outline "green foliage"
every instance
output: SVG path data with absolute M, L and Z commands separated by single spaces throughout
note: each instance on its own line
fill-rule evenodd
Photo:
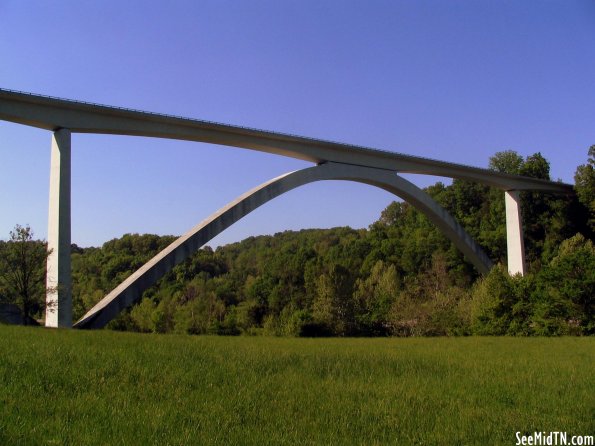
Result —
M 579 200 L 585 207 L 589 215 L 589 224 L 592 231 L 595 232 L 595 145 L 590 147 L 588 152 L 589 158 L 587 163 L 578 167 L 575 176 L 575 189 Z
M 510 277 L 502 266 L 496 267 L 483 279 L 476 284 L 472 292 L 471 316 L 473 333 L 485 335 L 538 335 L 542 336 L 563 335 L 594 335 L 595 293 L 595 249 L 592 241 L 586 239 L 580 233 L 561 244 L 557 255 L 535 275 Z
M 407 203 L 393 202 L 385 208 L 378 220 L 366 229 L 336 228 L 325 230 L 305 230 L 251 238 L 214 250 L 206 246 L 166 275 L 159 283 L 145 292 L 141 301 L 110 324 L 112 329 L 159 333 L 300 336 L 445 336 L 475 334 L 508 335 L 594 335 L 593 280 L 593 214 L 595 199 L 595 145 L 589 151 L 589 162 L 577 168 L 576 183 L 577 199 L 530 192 L 521 194 L 526 246 L 530 275 L 510 278 L 504 266 L 497 267 L 486 278 L 479 278 L 477 272 L 446 237 L 422 214 Z M 72 248 L 74 318 L 80 317 L 111 290 L 175 239 L 170 236 L 128 234 L 107 242 L 100 248 Z M 505 211 L 502 191 L 479 184 L 456 179 L 449 185 L 438 182 L 425 191 L 454 217 L 498 265 L 506 262 Z M 17 226 L 9 242 L 0 242 L 0 298 L 21 303 L 29 314 L 42 316 L 46 250 L 44 242 L 34 241 L 30 229 Z M 497 152 L 488 162 L 492 170 L 549 179 L 549 164 L 539 152 L 524 159 L 514 151 Z M 20 291 L 6 279 L 20 262 L 27 269 L 30 287 Z
M 550 166 L 548 162 L 539 152 L 527 157 L 526 159 L 521 165 L 519 169 L 519 174 L 524 176 L 541 179 L 550 180 Z
M 510 335 L 593 334 L 592 283 L 589 244 L 588 216 L 583 205 L 573 198 L 526 192 L 521 195 L 529 274 L 525 277 L 509 277 L 505 267 L 501 265 L 483 279 L 448 239 L 422 214 L 407 203 L 392 202 L 366 231 L 341 228 L 278 233 L 273 236 L 253 237 L 215 250 L 203 248 L 144 293 L 142 302 L 113 322 L 112 328 L 161 333 L 248 335 L 265 334 L 280 336 L 449 336 L 473 334 Z M 172 241 L 173 237 L 129 234 L 106 243 L 102 248 L 74 249 L 73 256 L 75 315 L 79 316 L 136 269 Z M 506 230 L 503 192 L 480 184 L 456 179 L 449 186 L 438 182 L 425 191 L 450 213 L 480 245 L 496 264 L 506 264 Z M 538 153 L 524 158 L 512 151 L 497 152 L 489 163 L 490 169 L 540 178 L 549 178 L 549 163 Z M 589 201 L 592 158 L 588 167 L 579 167 L 577 190 L 583 201 Z M 584 235 L 583 242 L 563 242 L 579 232 Z
M 517 152 L 510 150 L 498 152 L 490 158 L 489 165 L 489 169 L 499 172 L 513 174 L 520 174 L 521 168 L 523 164 L 523 159 Z
M 448 271 L 446 258 L 443 254 L 437 253 L 432 257 L 432 263 L 429 269 L 406 279 L 404 285 L 393 302 L 388 315 L 388 324 L 390 328 L 390 333 L 397 336 L 440 336 L 463 335 L 468 334 L 469 318 L 466 306 L 467 292 L 456 284 L 458 274 Z
M 471 312 L 474 333 L 482 335 L 495 335 L 518 334 L 517 329 L 522 331 L 525 321 L 526 297 L 521 284 L 525 279 L 520 276 L 510 277 L 502 265 L 498 265 L 482 280 L 477 283 L 472 292 Z
M 347 269 L 339 265 L 332 265 L 328 273 L 320 275 L 316 284 L 317 290 L 312 306 L 312 315 L 314 322 L 320 325 L 324 331 L 330 334 L 336 334 L 341 336 L 353 334 L 354 316 L 353 302 L 351 298 L 352 288 L 352 280 Z
M 380 260 L 376 262 L 367 278 L 360 278 L 356 283 L 355 289 L 353 297 L 357 308 L 357 314 L 356 318 L 361 331 L 367 335 L 385 335 L 389 333 L 388 317 L 391 306 L 395 300 L 401 287 L 401 281 L 394 265 L 388 265 Z
M 536 293 L 538 300 L 539 329 L 537 334 L 553 334 L 557 335 L 568 334 L 595 334 L 595 248 L 593 242 L 584 238 L 580 233 L 561 244 L 558 255 L 539 273 L 539 281 Z
M 21 226 L 17 224 L 14 230 L 10 232 L 10 239 L 5 242 L 0 240 L 0 301 L 17 304 L 22 311 L 25 321 L 32 317 L 41 317 L 45 306 L 46 282 L 46 261 L 49 253 L 45 242 L 34 240 L 34 234 L 29 226 Z

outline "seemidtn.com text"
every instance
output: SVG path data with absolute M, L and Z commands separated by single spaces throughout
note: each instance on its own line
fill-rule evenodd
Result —
M 588 446 L 594 446 L 594 435 L 570 435 L 566 432 L 535 432 L 532 434 L 523 434 L 520 432 L 516 432 L 516 438 L 517 440 L 516 445 L 527 445 L 531 446 L 548 445 L 558 445 L 563 446 L 567 445 Z

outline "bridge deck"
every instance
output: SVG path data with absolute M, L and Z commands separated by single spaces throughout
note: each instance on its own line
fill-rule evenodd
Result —
M 501 173 L 479 168 L 375 149 L 279 133 L 166 115 L 38 95 L 4 89 L 0 89 L 0 119 L 53 131 L 64 127 L 74 133 L 89 133 L 142 136 L 194 141 L 244 148 L 320 163 L 329 161 L 383 169 L 399 172 L 441 176 L 475 181 L 505 190 L 537 190 L 558 193 L 572 193 L 572 185 Z

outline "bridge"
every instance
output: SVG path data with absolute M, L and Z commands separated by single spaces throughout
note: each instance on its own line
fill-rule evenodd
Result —
M 80 328 L 101 328 L 122 310 L 138 302 L 143 292 L 169 271 L 222 231 L 261 205 L 290 190 L 315 181 L 330 180 L 354 181 L 382 188 L 405 200 L 422 212 L 456 245 L 481 274 L 486 274 L 492 266 L 491 260 L 453 217 L 422 190 L 398 174 L 407 173 L 440 176 L 473 181 L 500 189 L 505 193 L 508 271 L 512 274 L 525 274 L 526 270 L 519 191 L 532 191 L 562 194 L 574 193 L 571 185 L 487 170 L 480 168 L 392 152 L 291 135 L 199 120 L 0 89 L 0 119 L 51 131 L 50 189 L 48 229 L 48 247 L 50 251 L 47 266 L 46 327 L 72 327 L 71 269 L 70 264 L 71 230 L 71 133 L 88 133 L 141 136 L 202 142 L 254 150 L 313 162 L 312 167 L 283 175 L 256 187 L 194 227 L 157 255 L 106 296 L 73 326 Z

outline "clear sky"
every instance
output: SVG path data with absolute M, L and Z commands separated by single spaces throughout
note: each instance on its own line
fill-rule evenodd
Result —
M 588 0 L 497 1 L 257 0 L 170 1 L 0 0 L 0 87 L 105 104 L 171 114 L 343 142 L 484 167 L 494 152 L 511 149 L 525 156 L 540 151 L 551 163 L 552 177 L 572 183 L 576 166 L 586 162 L 588 146 L 595 144 L 595 2 Z M 282 173 L 309 165 L 301 161 L 222 146 L 136 137 L 74 134 L 73 138 L 72 241 L 82 246 L 96 246 L 127 233 L 181 234 L 245 191 Z M 323 182 L 293 191 L 262 207 L 210 243 L 215 246 L 255 235 L 300 228 L 341 226 L 368 227 L 394 197 L 369 186 L 339 182 Z M 16 223 L 31 225 L 38 237 L 46 238 L 49 172 L 50 132 L 0 121 L 0 238 L 6 238 Z M 437 179 L 407 176 L 422 187 Z

